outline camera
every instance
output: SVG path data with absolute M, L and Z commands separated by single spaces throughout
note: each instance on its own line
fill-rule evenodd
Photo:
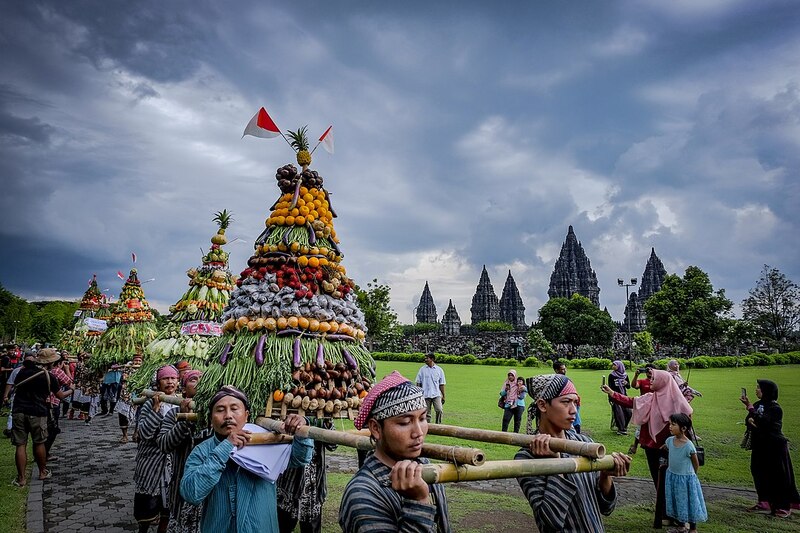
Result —
M 641 374 L 646 374 L 648 370 L 647 368 L 643 367 L 641 368 L 637 368 L 637 372 Z

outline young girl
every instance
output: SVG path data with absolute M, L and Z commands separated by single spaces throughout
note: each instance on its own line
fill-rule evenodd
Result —
M 696 523 L 707 521 L 707 513 L 701 486 L 696 473 L 699 467 L 695 446 L 688 437 L 692 429 L 691 419 L 686 414 L 677 413 L 670 416 L 669 430 L 672 436 L 666 439 L 665 447 L 669 453 L 669 464 L 666 476 L 666 514 L 674 519 L 684 523 L 689 522 L 689 533 L 697 533 Z M 687 531 L 686 527 L 670 530 L 678 533 Z

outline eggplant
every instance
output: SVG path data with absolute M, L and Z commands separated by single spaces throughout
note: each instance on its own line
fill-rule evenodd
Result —
M 272 227 L 267 227 L 257 238 L 255 242 L 257 244 L 263 244 L 269 236 L 271 232 L 271 230 L 276 226 L 270 226 Z
M 342 354 L 346 362 L 350 368 L 354 370 L 358 370 L 358 365 L 355 359 L 347 350 L 348 349 L 342 349 Z
M 268 335 L 264 334 L 260 338 L 256 346 L 254 351 L 254 355 L 257 366 L 262 366 L 264 362 L 264 358 L 263 349 L 267 336 Z
M 279 331 L 275 334 L 278 336 L 284 336 L 289 334 L 293 334 L 300 335 L 302 332 L 300 330 L 294 329 L 285 329 L 280 331 Z
M 299 336 L 294 340 L 293 347 L 293 368 L 299 368 L 301 364 L 301 341 Z
M 328 209 L 330 212 L 332 216 L 332 218 L 337 218 L 338 216 L 333 208 L 330 196 L 330 193 L 325 189 L 323 189 L 323 190 L 325 194 L 325 198 L 328 202 Z
M 318 367 L 323 368 L 325 367 L 324 352 L 324 348 L 322 343 L 320 343 L 317 348 L 316 361 Z
M 296 183 L 294 192 L 291 203 L 289 208 L 290 210 L 295 208 L 297 203 L 298 198 L 299 200 L 301 182 L 302 180 L 298 178 L 296 179 Z
M 227 362 L 228 357 L 230 352 L 232 348 L 232 344 L 230 343 L 226 343 L 221 353 L 219 358 L 220 362 L 221 365 L 225 365 Z
M 292 227 L 288 227 L 286 232 L 283 236 L 282 241 L 284 245 L 288 246 L 289 244 L 289 235 L 291 232 Z
M 309 244 L 314 245 L 316 242 L 316 234 L 314 230 L 311 226 L 311 222 L 307 222 L 306 225 L 309 235 Z
M 355 340 L 354 338 L 348 335 L 340 334 L 330 334 L 326 335 L 326 340 L 337 341 L 351 341 L 351 342 Z

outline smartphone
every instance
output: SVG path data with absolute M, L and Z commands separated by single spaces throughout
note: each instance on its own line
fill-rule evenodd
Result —
M 641 374 L 646 374 L 648 369 L 646 368 L 639 368 L 638 367 L 637 372 Z
M 742 387 L 741 390 L 741 397 L 743 397 L 743 398 L 747 396 L 746 389 L 747 388 Z
M 606 384 L 606 378 L 604 375 L 602 378 L 602 386 L 605 386 Z

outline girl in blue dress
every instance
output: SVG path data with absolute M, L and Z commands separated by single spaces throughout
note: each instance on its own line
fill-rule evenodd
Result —
M 677 533 L 686 532 L 697 533 L 696 523 L 707 521 L 707 512 L 701 486 L 696 473 L 699 467 L 695 446 L 688 437 L 692 430 L 692 423 L 690 418 L 682 413 L 677 413 L 670 416 L 669 430 L 672 436 L 666 439 L 665 447 L 669 453 L 669 463 L 666 475 L 665 491 L 666 501 L 666 514 L 679 522 L 690 524 L 687 531 L 686 526 L 669 531 Z

